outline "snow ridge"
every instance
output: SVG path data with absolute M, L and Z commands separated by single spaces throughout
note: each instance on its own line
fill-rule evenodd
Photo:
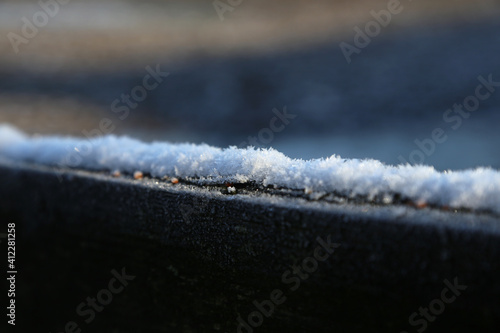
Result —
M 482 167 L 472 170 L 440 172 L 429 166 L 414 166 L 406 165 L 394 166 L 386 165 L 376 160 L 343 159 L 335 155 L 327 158 L 310 160 L 292 159 L 273 149 L 256 149 L 252 147 L 241 149 L 234 147 L 222 149 L 206 145 L 180 144 L 161 142 L 146 143 L 127 137 L 119 137 L 111 135 L 90 140 L 80 138 L 53 136 L 37 136 L 31 137 L 8 125 L 0 125 L 0 156 L 13 160 L 65 167 L 75 167 L 94 170 L 118 170 L 131 173 L 141 171 L 160 178 L 166 176 L 195 179 L 200 183 L 207 184 L 231 182 L 244 183 L 253 181 L 265 186 L 270 185 L 315 192 L 335 192 L 369 197 L 383 196 L 385 201 L 390 202 L 394 194 L 398 194 L 415 202 L 478 210 L 487 210 L 500 213 L 500 171 Z

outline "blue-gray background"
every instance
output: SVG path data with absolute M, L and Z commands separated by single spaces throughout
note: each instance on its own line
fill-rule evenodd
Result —
M 9 122 L 31 133 L 82 135 L 82 131 L 96 128 L 103 117 L 111 118 L 116 127 L 115 134 L 127 134 L 146 140 L 158 140 L 204 142 L 219 146 L 237 145 L 268 127 L 275 107 L 298 116 L 269 142 L 262 142 L 261 147 L 273 147 L 292 157 L 303 158 L 325 157 L 335 154 L 351 158 L 375 158 L 391 164 L 398 164 L 400 155 L 407 159 L 416 147 L 414 140 L 430 138 L 433 129 L 442 128 L 449 138 L 423 161 L 440 169 L 460 169 L 479 166 L 500 167 L 500 87 L 456 130 L 442 120 L 444 112 L 474 93 L 479 75 L 500 82 L 500 23 L 497 4 L 493 2 L 465 4 L 461 1 L 423 1 L 418 4 L 402 2 L 404 9 L 348 64 L 339 47 L 340 42 L 353 43 L 354 26 L 362 27 L 371 20 L 370 11 L 385 9 L 387 1 L 358 1 L 333 4 L 321 0 L 312 7 L 307 1 L 284 1 L 271 5 L 261 1 L 244 2 L 220 20 L 211 2 L 191 1 L 111 2 L 107 4 L 75 1 L 67 5 L 26 45 L 21 45 L 18 55 L 14 52 L 6 36 L 10 31 L 20 33 L 23 16 L 29 17 L 37 11 L 36 2 L 5 2 L 0 2 L 0 122 Z M 171 75 L 122 121 L 111 110 L 112 101 L 142 82 L 146 66 L 154 67 L 158 64 Z

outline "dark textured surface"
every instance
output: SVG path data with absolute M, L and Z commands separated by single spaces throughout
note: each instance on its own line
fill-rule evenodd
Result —
M 492 216 L 414 209 L 402 206 L 339 205 L 286 197 L 252 194 L 227 195 L 217 188 L 208 189 L 147 179 L 137 181 L 127 178 L 114 179 L 106 174 L 12 165 L 4 162 L 0 167 L 0 216 L 3 227 L 10 222 L 17 222 L 18 280 L 18 320 L 25 328 L 60 333 L 67 321 L 76 321 L 84 332 L 236 332 L 238 314 L 245 318 L 254 310 L 253 301 L 268 299 L 271 291 L 280 288 L 288 299 L 254 332 L 417 332 L 408 322 L 408 316 L 441 295 L 444 279 L 455 279 L 469 287 L 428 327 L 427 332 L 496 332 L 498 328 L 500 285 L 500 220 Z M 74 311 L 77 305 L 106 286 L 111 276 L 110 270 L 123 268 L 137 278 L 87 325 Z M 295 262 L 310 257 L 317 245 L 316 237 L 326 238 L 342 245 L 292 292 L 289 284 L 282 283 L 282 274 Z

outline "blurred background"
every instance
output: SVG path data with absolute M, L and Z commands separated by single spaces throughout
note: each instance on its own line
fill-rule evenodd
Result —
M 500 169 L 500 87 L 468 117 L 447 122 L 443 120 L 446 110 L 475 92 L 479 75 L 500 83 L 500 1 L 428 0 L 403 0 L 388 24 L 370 37 L 369 43 L 352 54 L 349 64 L 340 46 L 342 42 L 355 46 L 356 26 L 363 31 L 368 22 L 375 20 L 370 11 L 387 10 L 389 1 L 299 1 L 223 0 L 218 2 L 195 0 L 105 1 L 73 0 L 63 4 L 50 0 L 0 1 L 0 123 L 10 123 L 31 134 L 55 134 L 80 136 L 99 128 L 103 118 L 112 121 L 112 134 L 133 136 L 147 141 L 202 142 L 223 147 L 253 142 L 260 147 L 273 147 L 294 158 L 318 158 L 336 154 L 346 158 L 374 158 L 390 164 L 400 164 L 402 159 L 432 165 L 441 170 L 488 166 Z M 413 141 L 429 139 L 436 128 L 441 128 L 447 139 L 426 152 Z M 142 96 L 145 76 L 150 75 L 147 68 L 170 73 Z M 289 119 L 272 121 L 285 106 Z

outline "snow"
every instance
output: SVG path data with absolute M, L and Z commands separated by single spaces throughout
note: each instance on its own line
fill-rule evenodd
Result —
M 398 194 L 415 202 L 478 210 L 487 210 L 500 213 L 500 172 L 490 168 L 478 168 L 473 170 L 438 172 L 432 166 L 386 165 L 376 160 L 344 159 L 335 155 L 327 158 L 310 160 L 292 159 L 273 149 L 257 149 L 250 147 L 243 149 L 232 147 L 223 149 L 206 145 L 178 144 L 163 142 L 146 143 L 127 137 L 108 136 L 91 139 L 54 136 L 50 137 L 36 136 L 31 137 L 8 125 L 0 125 L 0 156 L 16 161 L 31 162 L 48 165 L 96 170 L 106 170 L 133 173 L 140 171 L 159 178 L 166 176 L 195 180 L 202 184 L 255 182 L 261 184 L 303 190 L 307 193 L 341 193 L 352 196 L 359 195 L 370 198 L 381 196 L 384 203 L 391 203 L 394 195 Z

